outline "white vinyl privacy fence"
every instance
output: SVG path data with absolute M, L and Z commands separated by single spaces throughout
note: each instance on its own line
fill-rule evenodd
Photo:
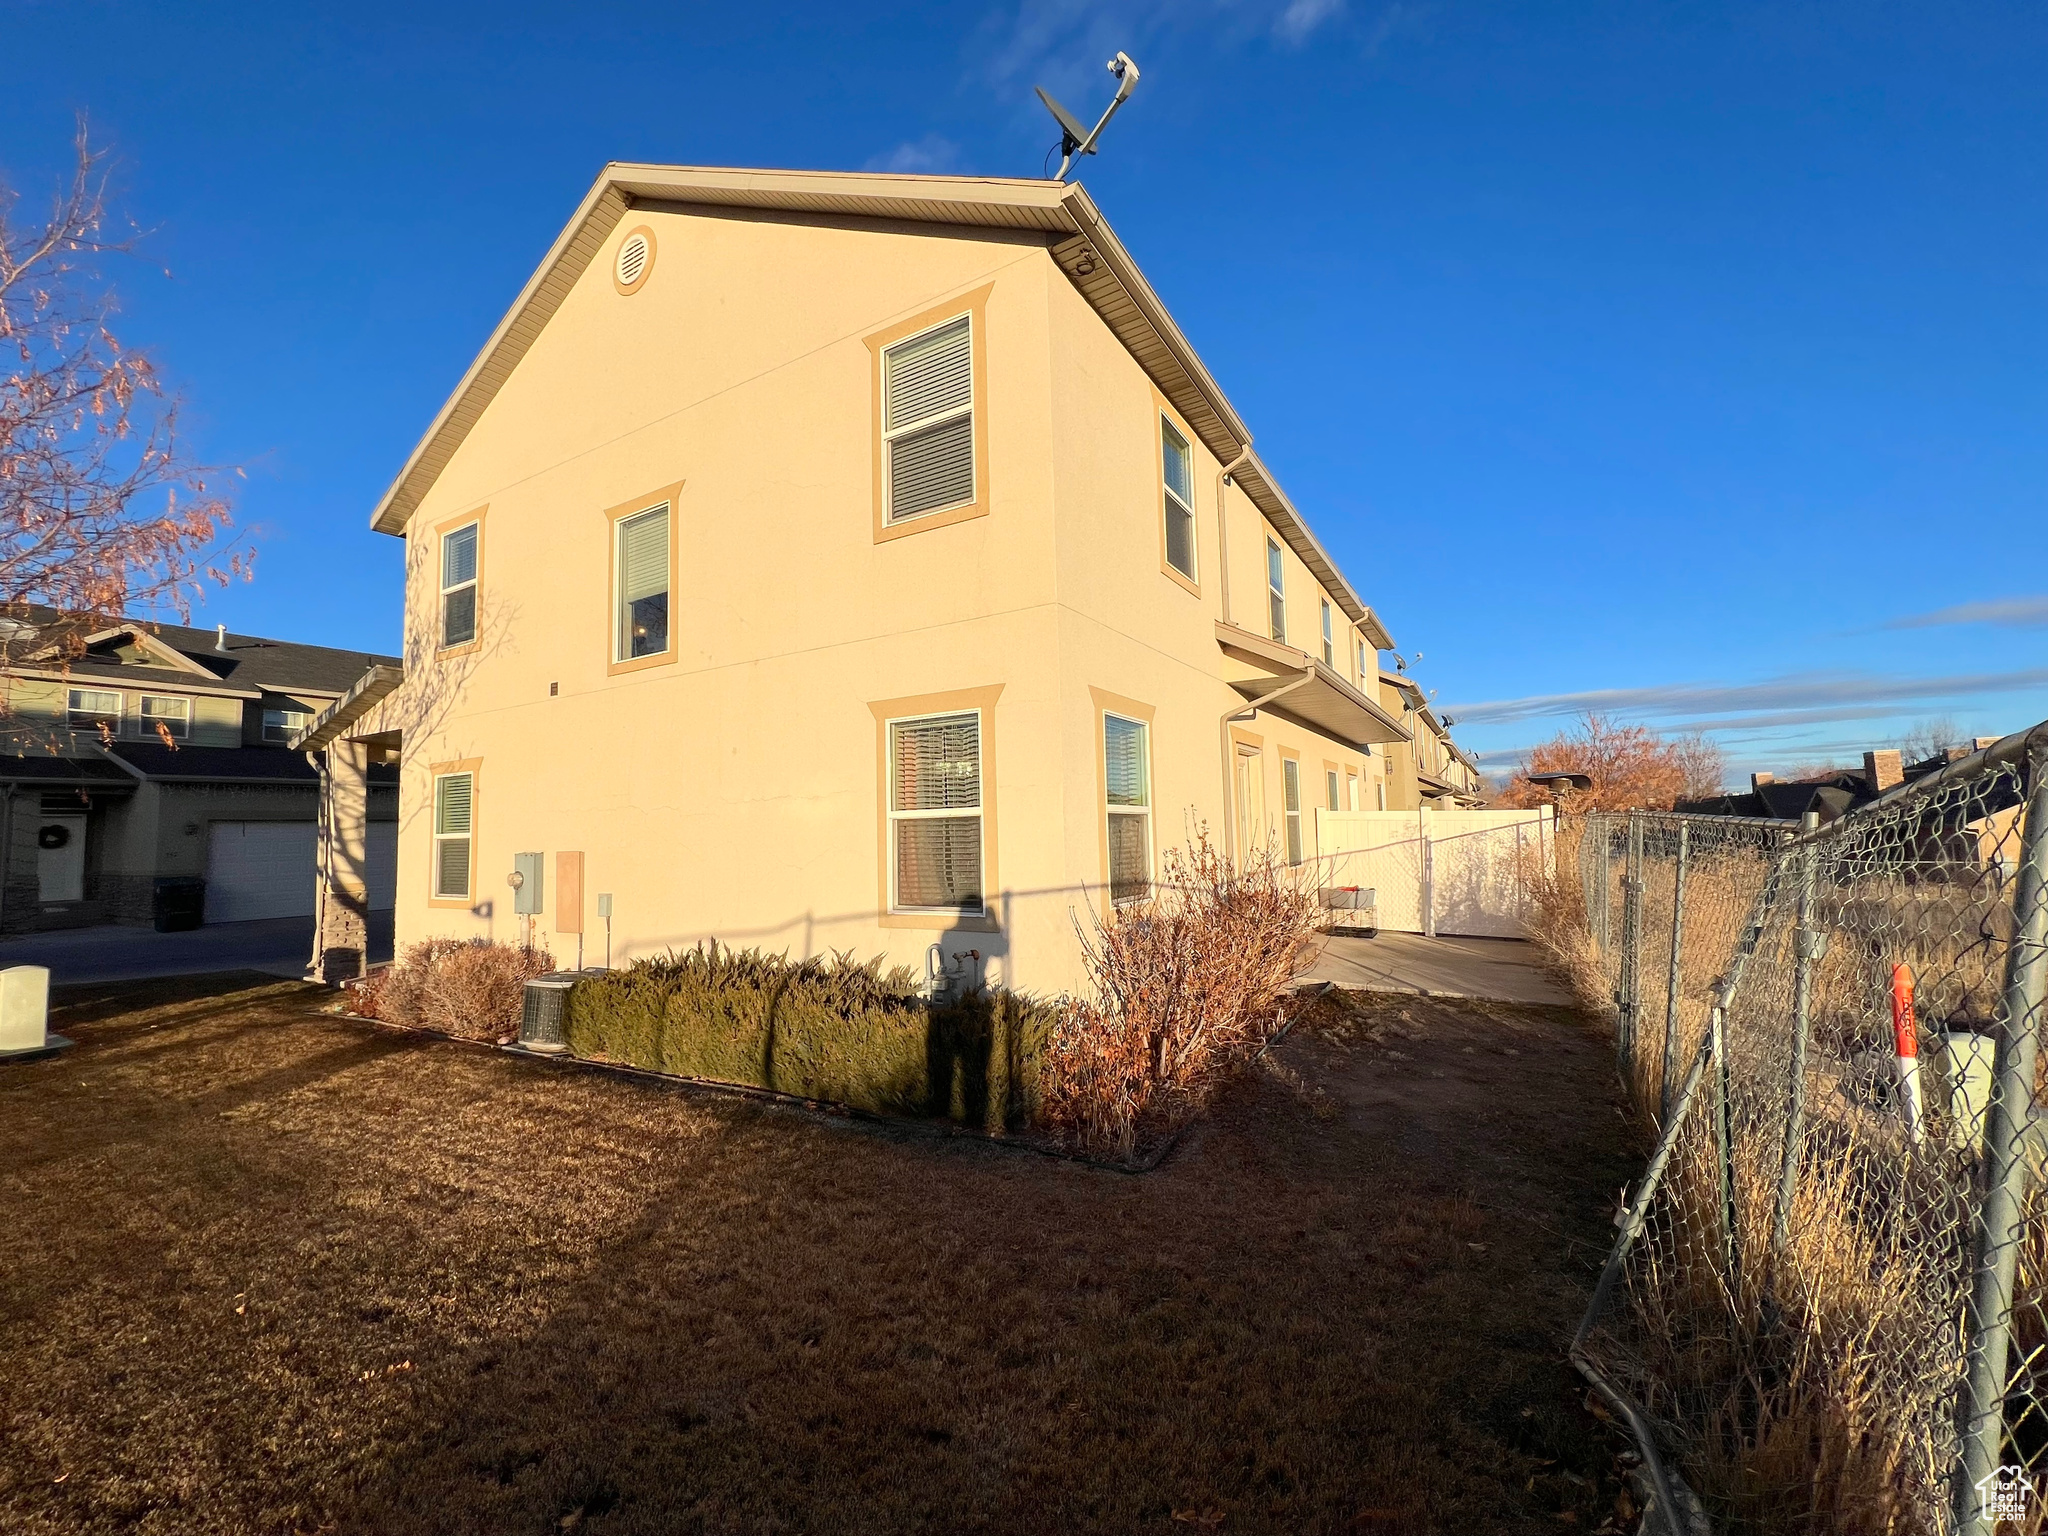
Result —
M 1325 886 L 1376 890 L 1379 928 L 1430 935 L 1522 937 L 1526 903 L 1525 878 L 1555 872 L 1555 825 L 1550 808 L 1511 810 L 1316 811 L 1316 833 L 1320 883 Z

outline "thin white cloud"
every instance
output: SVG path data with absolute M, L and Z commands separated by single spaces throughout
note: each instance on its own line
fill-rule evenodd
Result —
M 863 166 L 863 170 L 895 173 L 941 174 L 959 171 L 962 167 L 962 149 L 959 144 L 933 131 L 914 141 L 907 141 L 882 155 L 872 158 Z
M 1970 625 L 1982 625 L 2017 628 L 2048 628 L 2048 595 L 2035 595 L 1973 602 L 1889 621 L 1883 628 L 1901 630 Z
M 1298 45 L 1324 23 L 1339 14 L 1343 8 L 1343 0 L 1290 0 L 1274 25 L 1274 31 L 1283 41 Z
M 1792 674 L 1748 684 L 1692 684 L 1543 695 L 1447 706 L 1461 723 L 1477 724 L 1576 716 L 1590 711 L 1641 719 L 1689 718 L 1687 725 L 1715 730 L 1720 724 L 1705 716 L 1746 716 L 1742 726 L 1755 729 L 1774 721 L 1786 724 L 1883 717 L 1897 712 L 1897 707 L 1972 696 L 2048 689 L 2048 667 L 2000 673 L 1964 674 L 1923 678 L 1889 678 L 1857 673 L 1815 672 Z

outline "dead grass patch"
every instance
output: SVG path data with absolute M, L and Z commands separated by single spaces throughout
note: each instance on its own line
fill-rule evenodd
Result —
M 168 1007 L 104 995 L 59 1025 L 81 1042 L 62 1058 L 0 1073 L 0 1522 L 13 1533 L 536 1532 L 1181 1532 L 1191 1512 L 1225 1532 L 1545 1532 L 1593 1528 L 1613 1510 L 1612 1447 L 1559 1356 L 1603 1243 L 1602 1198 L 1624 1162 L 1617 1118 L 1585 1111 L 1602 1046 L 1580 1026 L 1543 1013 L 1430 1004 L 1327 1003 L 1342 1029 L 1297 1028 L 1274 1054 L 1336 1105 L 1323 1115 L 1262 1073 L 1237 1079 L 1170 1161 L 1144 1179 L 605 1074 L 574 1072 L 318 1013 L 326 995 L 289 985 L 242 992 L 185 985 Z

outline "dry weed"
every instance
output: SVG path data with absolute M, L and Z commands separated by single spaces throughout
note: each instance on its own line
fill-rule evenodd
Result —
M 1264 856 L 1234 871 L 1199 827 L 1189 847 L 1167 852 L 1155 896 L 1081 929 L 1081 941 L 1092 984 L 1092 995 L 1068 1000 L 1053 1026 L 1041 1085 L 1046 1121 L 1071 1141 L 1095 1151 L 1131 1156 L 1142 1133 L 1170 1128 L 1200 1108 L 1221 1082 L 1247 1064 L 1275 1026 L 1279 1003 L 1311 948 L 1320 913 L 1315 894 L 1296 885 L 1292 872 Z

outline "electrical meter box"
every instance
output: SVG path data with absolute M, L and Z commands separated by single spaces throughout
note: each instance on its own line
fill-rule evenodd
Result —
M 521 877 L 515 889 L 515 915 L 539 915 L 544 909 L 544 877 L 545 855 L 540 852 L 522 852 L 515 855 L 515 871 Z

